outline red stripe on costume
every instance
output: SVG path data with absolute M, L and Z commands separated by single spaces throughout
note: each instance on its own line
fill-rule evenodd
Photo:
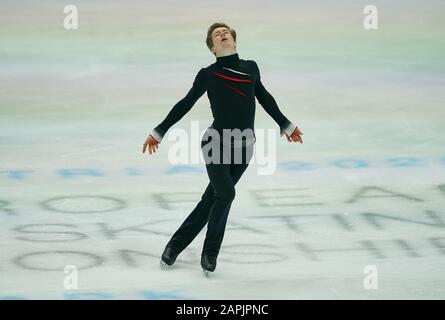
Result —
M 212 73 L 216 75 L 225 79 L 232 80 L 230 81 L 243 82 L 252 82 L 252 80 L 244 79 L 235 78 L 226 76 L 212 71 Z
M 228 87 L 238 93 L 245 96 L 247 95 L 243 92 L 229 85 L 224 83 L 224 85 Z

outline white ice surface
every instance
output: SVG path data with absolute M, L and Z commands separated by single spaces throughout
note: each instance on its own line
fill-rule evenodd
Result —
M 218 15 L 202 1 L 185 5 L 169 0 L 155 6 L 141 1 L 130 1 L 124 8 L 120 1 L 78 1 L 82 9 L 80 29 L 70 34 L 60 26 L 62 9 L 57 1 L 31 2 L 23 9 L 14 1 L 2 2 L 0 66 L 0 298 L 51 299 L 319 299 L 445 299 L 445 152 L 444 82 L 442 2 L 403 1 L 375 2 L 381 10 L 381 29 L 371 35 L 361 29 L 363 3 L 342 0 L 341 5 L 317 1 L 266 2 L 229 1 L 218 5 Z M 198 69 L 214 61 L 203 40 L 207 26 L 221 17 L 238 27 L 240 57 L 256 59 L 261 65 L 263 82 L 277 100 L 283 113 L 303 130 L 304 144 L 290 143 L 278 137 L 278 126 L 257 104 L 256 129 L 277 129 L 277 167 L 274 175 L 257 175 L 257 164 L 252 164 L 238 183 L 216 272 L 207 280 L 202 274 L 199 263 L 205 228 L 179 258 L 172 270 L 159 270 L 159 257 L 166 242 L 199 200 L 208 182 L 203 163 L 180 167 L 168 163 L 168 149 L 173 143 L 165 139 L 155 155 L 141 154 L 142 144 L 149 132 L 164 118 L 172 106 L 186 94 Z M 211 123 L 211 114 L 205 94 L 175 127 L 189 130 L 193 119 L 200 121 L 201 130 Z M 78 290 L 69 290 L 64 287 L 66 264 L 78 267 Z M 376 267 L 378 289 L 365 289 L 367 265 Z

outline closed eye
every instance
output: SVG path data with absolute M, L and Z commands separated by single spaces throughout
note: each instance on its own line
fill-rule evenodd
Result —
M 217 31 L 217 33 L 216 31 L 214 35 L 217 36 L 220 34 L 220 31 Z M 227 33 L 228 33 L 228 30 L 225 30 L 222 32 Z

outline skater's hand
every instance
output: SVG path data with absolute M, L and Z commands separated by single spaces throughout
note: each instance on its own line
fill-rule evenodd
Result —
M 145 153 L 148 145 L 149 150 L 149 154 L 155 153 L 158 148 L 159 142 L 155 139 L 153 138 L 151 134 L 150 134 L 145 141 L 143 145 L 143 148 L 142 153 Z
M 303 141 L 301 137 L 303 134 L 297 126 L 290 137 L 285 133 L 286 136 L 288 141 L 291 142 L 298 142 L 303 143 Z

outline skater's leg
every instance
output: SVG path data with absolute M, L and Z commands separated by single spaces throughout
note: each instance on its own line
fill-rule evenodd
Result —
M 235 197 L 235 190 L 233 181 L 230 174 L 230 164 L 214 164 L 213 163 L 205 165 L 212 185 L 215 191 L 214 199 L 215 199 L 210 209 L 207 231 L 204 243 L 203 252 L 213 256 L 217 256 L 224 231 L 227 218 L 231 203 Z
M 253 153 L 253 146 L 242 148 L 243 156 L 241 163 L 236 163 L 233 157 L 234 149 L 232 148 L 232 164 L 212 164 L 206 165 L 210 180 L 213 185 L 216 192 L 215 197 L 215 201 L 210 210 L 208 226 L 206 237 L 203 248 L 203 253 L 206 253 L 217 256 L 224 236 L 227 220 L 231 205 L 235 196 L 235 186 L 247 168 L 252 157 Z
M 178 229 L 173 235 L 167 246 L 170 245 L 174 246 L 178 252 L 183 251 L 193 240 L 199 233 L 208 221 L 209 213 L 214 200 L 214 192 L 213 187 L 210 182 L 201 198 L 201 199 L 193 210 Z
M 199 233 L 208 221 L 209 217 L 210 209 L 213 203 L 214 199 L 214 189 L 210 181 L 200 201 L 194 209 L 174 234 L 166 246 L 171 246 L 175 247 L 177 252 L 180 252 L 186 248 L 193 240 Z M 203 148 L 206 144 L 211 143 L 211 140 L 207 141 L 205 139 L 201 141 L 201 148 Z M 203 157 L 208 161 L 205 152 Z M 216 146 L 221 147 L 220 144 Z
M 208 221 L 210 210 L 214 200 L 214 191 L 213 186 L 209 183 L 200 201 L 194 209 L 174 234 L 168 244 L 174 245 L 180 252 L 186 248 L 199 233 Z M 248 165 L 244 164 L 235 164 L 230 167 L 230 175 L 235 186 Z M 226 210 L 230 211 L 230 204 Z M 223 214 L 227 216 L 228 212 Z
M 248 164 L 234 164 L 236 165 L 232 165 L 230 169 L 230 174 L 234 184 L 235 186 L 247 168 L 248 166 Z

